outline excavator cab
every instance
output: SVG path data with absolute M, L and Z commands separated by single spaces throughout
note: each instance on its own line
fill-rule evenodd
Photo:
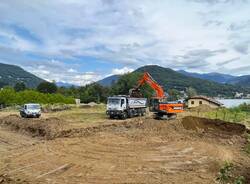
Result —
M 159 98 L 151 98 L 150 100 L 149 109 L 151 112 L 155 112 L 159 110 L 159 106 L 160 100 Z

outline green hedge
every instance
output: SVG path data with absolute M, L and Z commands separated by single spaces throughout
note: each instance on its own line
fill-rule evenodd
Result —
M 14 104 L 21 105 L 26 103 L 30 103 L 49 104 L 54 104 L 58 103 L 71 104 L 75 103 L 74 98 L 70 97 L 66 97 L 60 94 L 46 94 L 38 92 L 34 90 L 27 90 L 19 92 L 15 92 L 15 90 L 11 88 L 5 88 L 1 90 L 0 91 L 0 104 L 7 105 L 5 106 L 12 105 L 16 105 Z

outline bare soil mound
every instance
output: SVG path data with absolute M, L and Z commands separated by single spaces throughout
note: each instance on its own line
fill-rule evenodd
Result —
M 235 135 L 241 135 L 245 133 L 246 132 L 246 128 L 245 125 L 235 123 L 231 123 L 216 119 L 211 119 L 203 118 L 188 116 L 182 119 L 182 125 L 183 125 L 185 129 L 190 130 L 198 131 L 202 131 L 206 133 L 218 134 Z
M 42 137 L 48 139 L 52 139 L 56 137 L 57 137 L 58 132 L 62 131 L 63 123 L 58 118 L 38 119 L 27 119 L 21 118 L 17 115 L 10 115 L 1 119 L 0 120 L 0 125 L 5 126 L 11 129 L 12 130 L 27 134 L 32 136 L 33 137 Z

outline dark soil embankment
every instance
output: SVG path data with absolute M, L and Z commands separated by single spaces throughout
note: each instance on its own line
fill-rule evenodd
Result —
M 235 135 L 241 135 L 245 133 L 246 132 L 246 128 L 245 125 L 235 123 L 231 123 L 220 120 L 214 119 L 201 118 L 197 117 L 188 116 L 188 117 L 183 118 L 182 123 L 183 127 L 188 130 L 200 131 L 206 133 L 216 134 Z
M 141 121 L 136 121 L 136 123 L 123 121 L 110 124 L 105 124 L 101 125 L 82 128 L 66 128 L 66 124 L 63 120 L 56 118 L 40 119 L 26 118 L 22 118 L 16 115 L 11 115 L 0 119 L 0 125 L 10 129 L 17 132 L 24 133 L 33 137 L 38 137 L 48 139 L 52 139 L 64 137 L 83 137 L 92 135 L 98 132 L 108 131 L 112 131 L 116 132 L 125 131 L 133 127 L 135 128 L 139 128 Z
M 11 115 L 0 119 L 0 125 L 11 129 L 11 130 L 30 135 L 33 137 L 40 137 L 48 139 L 52 139 L 56 137 L 57 137 L 58 132 L 60 132 L 63 128 L 63 124 L 58 118 L 40 119 L 32 119 L 27 118 L 25 119 L 20 117 L 16 115 Z

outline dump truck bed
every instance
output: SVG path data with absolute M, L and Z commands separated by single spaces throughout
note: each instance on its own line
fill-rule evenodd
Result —
M 147 99 L 145 98 L 128 98 L 128 104 L 129 108 L 146 108 L 147 103 Z

